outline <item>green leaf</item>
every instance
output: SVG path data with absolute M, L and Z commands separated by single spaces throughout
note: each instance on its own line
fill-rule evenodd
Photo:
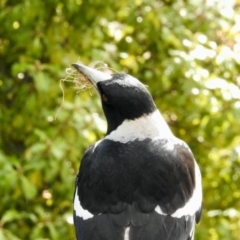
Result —
M 29 179 L 24 176 L 21 176 L 20 179 L 21 186 L 23 193 L 27 200 L 28 199 L 32 199 L 36 196 L 37 192 L 37 190 L 35 186 L 35 185 L 32 184 Z
M 0 222 L 3 224 L 5 224 L 5 223 L 13 221 L 21 218 L 21 215 L 17 210 L 13 209 L 9 209 L 11 210 L 7 210 L 2 217 Z

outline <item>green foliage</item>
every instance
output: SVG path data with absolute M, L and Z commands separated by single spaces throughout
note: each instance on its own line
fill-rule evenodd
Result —
M 66 76 L 65 68 L 79 59 L 86 64 L 96 60 L 102 60 L 118 71 L 126 71 L 142 80 L 148 86 L 159 108 L 177 136 L 183 139 L 190 145 L 201 168 L 203 177 L 204 197 L 203 218 L 196 230 L 196 239 L 223 240 L 238 240 L 240 233 L 240 78 L 239 72 L 240 66 L 239 0 L 231 1 L 195 1 L 191 0 L 171 1 L 146 0 L 100 1 L 65 0 L 57 1 L 2 0 L 0 4 L 0 108 L 1 147 L 0 154 L 0 240 L 35 239 L 75 239 L 72 223 L 72 199 L 75 177 L 84 150 L 92 143 L 103 136 L 106 126 L 97 95 L 92 90 L 77 94 L 71 83 L 64 83 L 65 100 L 55 120 L 55 116 L 62 102 L 62 94 L 58 81 Z

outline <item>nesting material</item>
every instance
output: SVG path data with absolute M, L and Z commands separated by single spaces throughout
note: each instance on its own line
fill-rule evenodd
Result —
M 78 92 L 86 90 L 92 88 L 93 86 L 92 82 L 83 74 L 78 71 L 73 67 L 71 67 L 66 69 L 67 76 L 63 79 L 60 81 L 66 82 L 64 81 L 71 82 L 74 84 L 74 87 L 77 91 Z M 109 71 L 108 67 L 106 66 L 108 65 L 103 62 L 99 61 L 97 61 L 90 64 L 89 67 L 96 69 L 100 71 L 105 71 L 103 72 Z M 79 61 L 78 63 L 80 63 Z
M 66 82 L 72 82 L 74 84 L 74 88 L 79 92 L 79 91 L 83 91 L 87 89 L 90 89 L 93 85 L 89 79 L 83 74 L 78 71 L 73 67 L 71 67 L 66 69 L 66 74 L 67 74 L 66 78 L 61 81 Z
M 78 71 L 73 67 L 72 66 L 68 68 L 67 67 L 65 71 L 67 75 L 65 78 L 60 80 L 60 87 L 62 91 L 62 101 L 61 105 L 57 111 L 55 118 L 55 120 L 60 110 L 64 103 L 64 90 L 63 83 L 66 82 L 71 82 L 74 84 L 74 88 L 78 91 L 76 92 L 81 92 L 86 90 L 92 88 L 93 86 L 92 82 L 83 74 Z M 100 71 L 112 73 L 112 72 L 104 62 L 100 61 L 96 61 L 92 63 L 88 66 L 90 67 Z M 80 64 L 82 63 L 78 61 L 77 63 L 81 63 Z

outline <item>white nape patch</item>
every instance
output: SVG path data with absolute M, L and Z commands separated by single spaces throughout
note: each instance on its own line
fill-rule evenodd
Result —
M 200 208 L 202 203 L 202 191 L 201 174 L 199 168 L 196 162 L 194 162 L 195 164 L 195 188 L 192 196 L 185 205 L 174 212 L 171 216 L 177 218 L 181 218 L 182 216 L 189 215 L 193 216 Z
M 159 205 L 157 205 L 155 209 L 155 211 L 159 214 L 163 215 L 167 215 L 168 214 L 164 213 Z
M 94 152 L 96 148 L 102 140 L 100 140 L 96 142 L 95 141 L 92 152 Z
M 157 137 L 161 138 L 168 137 L 172 137 L 173 135 L 171 131 L 161 114 L 158 110 L 157 110 L 152 113 L 148 115 L 145 115 L 137 119 L 133 120 L 126 120 L 115 130 L 105 137 L 105 139 L 107 139 L 123 143 L 126 143 L 130 141 L 139 140 L 143 140 L 147 138 L 151 138 L 152 139 Z
M 92 214 L 88 211 L 83 209 L 80 203 L 79 198 L 77 193 L 77 189 L 76 187 L 76 191 L 74 199 L 74 209 L 76 213 L 77 216 L 83 218 L 85 220 L 92 218 L 94 215 Z
M 125 230 L 124 236 L 124 240 L 129 240 L 129 235 L 130 227 L 127 227 Z

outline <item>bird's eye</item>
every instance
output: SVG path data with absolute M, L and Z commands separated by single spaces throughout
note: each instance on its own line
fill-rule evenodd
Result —
M 108 99 L 106 95 L 104 94 L 102 94 L 102 98 L 103 102 L 108 102 Z

